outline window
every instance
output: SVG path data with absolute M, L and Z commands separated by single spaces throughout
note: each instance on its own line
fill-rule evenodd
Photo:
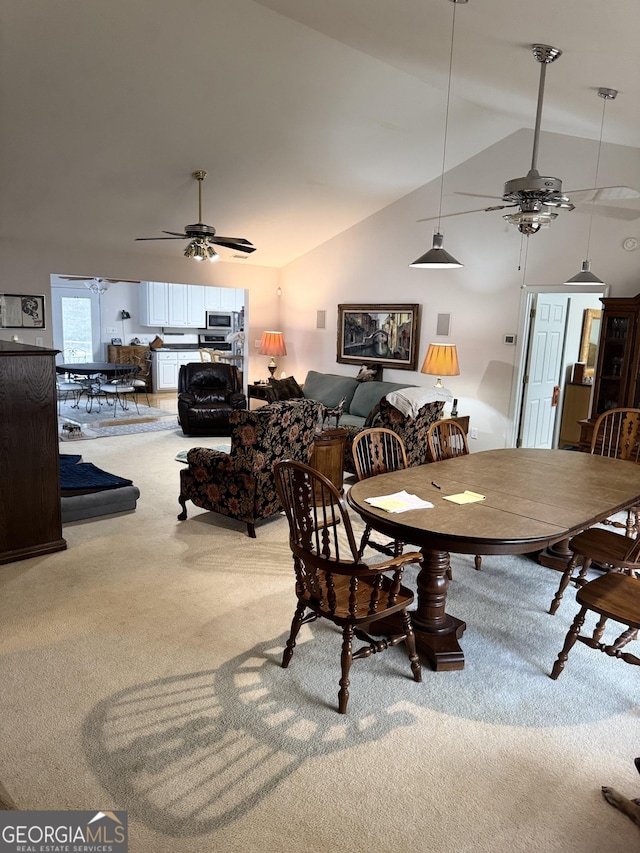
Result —
M 78 296 L 71 297 L 61 296 L 61 305 L 62 337 L 61 346 L 63 353 L 75 350 L 85 353 L 85 360 L 89 360 L 93 357 L 92 320 L 92 306 L 90 297 Z

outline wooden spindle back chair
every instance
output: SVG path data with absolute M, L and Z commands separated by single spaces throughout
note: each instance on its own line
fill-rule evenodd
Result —
M 338 713 L 346 713 L 349 695 L 351 661 L 369 657 L 403 641 L 406 645 L 414 680 L 421 681 L 421 670 L 408 608 L 414 597 L 412 592 L 401 584 L 405 566 L 421 560 L 418 552 L 397 556 L 371 567 L 361 559 L 345 504 L 335 486 L 319 472 L 302 463 L 285 460 L 274 465 L 277 491 L 289 523 L 289 542 L 293 557 L 296 579 L 295 591 L 298 601 L 282 661 L 282 667 L 287 668 L 291 660 L 301 626 L 322 617 L 341 627 L 343 636 L 338 701 Z M 398 628 L 389 636 L 372 637 L 367 631 L 371 624 L 393 616 Z M 364 641 L 366 645 L 353 652 L 354 638 Z

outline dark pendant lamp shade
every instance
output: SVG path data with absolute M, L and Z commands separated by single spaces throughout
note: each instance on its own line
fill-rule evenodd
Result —
M 462 267 L 463 265 L 443 248 L 443 236 L 440 232 L 433 235 L 433 247 L 408 266 L 414 268 L 445 269 Z
M 567 280 L 564 284 L 603 284 L 605 283 L 593 273 L 590 268 L 590 260 L 583 260 L 580 272 Z

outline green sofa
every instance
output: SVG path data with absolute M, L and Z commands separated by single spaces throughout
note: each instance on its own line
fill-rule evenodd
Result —
M 337 407 L 341 400 L 345 398 L 340 424 L 341 427 L 364 427 L 370 425 L 381 399 L 391 392 L 414 386 L 407 383 L 397 383 L 382 381 L 359 381 L 354 377 L 319 372 L 310 370 L 302 387 L 305 398 L 312 399 L 329 408 Z

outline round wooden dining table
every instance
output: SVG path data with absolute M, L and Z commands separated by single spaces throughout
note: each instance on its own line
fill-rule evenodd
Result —
M 371 527 L 387 536 L 418 547 L 423 555 L 417 581 L 417 610 L 412 615 L 418 648 L 434 670 L 463 669 L 464 655 L 458 641 L 467 627 L 462 620 L 446 613 L 450 552 L 479 555 L 531 553 L 566 539 L 614 514 L 640 502 L 640 466 L 624 461 L 573 451 L 520 448 L 484 451 L 373 477 L 352 485 L 347 495 L 347 502 Z M 433 503 L 434 507 L 394 513 L 373 507 L 366 499 L 393 494 L 403 490 Z M 482 501 L 458 505 L 444 497 L 471 491 L 484 496 Z

